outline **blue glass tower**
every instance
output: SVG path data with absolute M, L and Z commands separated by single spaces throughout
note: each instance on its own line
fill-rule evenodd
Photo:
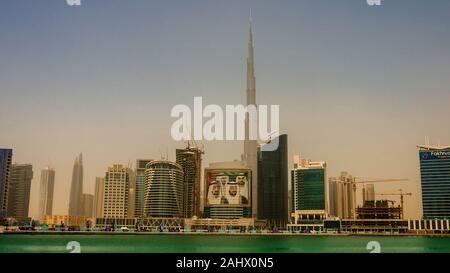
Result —
M 421 178 L 423 213 L 423 217 L 426 219 L 450 219 L 450 147 L 427 147 L 419 146 L 419 154 Z

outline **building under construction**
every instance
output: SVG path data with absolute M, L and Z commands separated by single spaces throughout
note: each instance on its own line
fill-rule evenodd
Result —
M 403 208 L 400 206 L 394 206 L 393 204 L 395 202 L 388 200 L 365 200 L 363 207 L 359 207 L 356 209 L 357 219 L 403 219 Z M 389 203 L 392 203 L 390 207 Z

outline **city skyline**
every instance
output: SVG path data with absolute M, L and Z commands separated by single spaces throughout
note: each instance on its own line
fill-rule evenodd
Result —
M 279 7 L 267 2 L 246 1 L 244 5 L 222 2 L 214 4 L 193 0 L 194 7 L 158 3 L 153 6 L 142 1 L 135 7 L 124 7 L 119 1 L 112 4 L 86 3 L 78 10 L 71 10 L 63 4 L 5 4 L 0 13 L 0 31 L 5 34 L 5 62 L 0 63 L 0 81 L 3 100 L 0 104 L 0 127 L 9 127 L 0 137 L 0 146 L 14 148 L 13 162 L 29 162 L 37 173 L 50 163 L 55 170 L 54 214 L 67 214 L 69 197 L 72 161 L 76 154 L 83 151 L 85 163 L 84 189 L 86 193 L 94 193 L 95 177 L 104 175 L 105 167 L 118 163 L 134 162 L 140 158 L 157 158 L 168 150 L 169 159 L 175 161 L 175 148 L 183 148 L 184 144 L 170 140 L 170 108 L 177 103 L 190 103 L 194 95 L 203 95 L 209 103 L 237 104 L 245 101 L 245 68 L 248 9 L 252 7 L 255 24 L 255 65 L 258 72 L 258 103 L 281 104 L 281 131 L 289 135 L 289 170 L 295 153 L 315 161 L 327 161 L 327 176 L 337 176 L 343 170 L 356 176 L 410 178 L 409 182 L 392 185 L 376 185 L 376 192 L 391 191 L 400 188 L 415 194 L 406 200 L 406 217 L 417 218 L 421 215 L 419 164 L 416 146 L 422 143 L 425 135 L 445 144 L 450 142 L 450 131 L 442 125 L 450 114 L 445 102 L 450 98 L 448 87 L 449 64 L 450 22 L 444 11 L 450 4 L 439 0 L 434 6 L 412 0 L 407 6 L 397 3 L 385 3 L 390 11 L 380 13 L 364 4 L 332 3 L 325 1 L 318 3 L 287 1 Z M 243 145 L 239 142 L 206 142 L 203 166 L 211 162 L 239 159 Z M 39 179 L 32 180 L 30 215 L 37 218 Z M 107 9 L 108 13 L 97 18 L 90 11 Z M 117 122 L 134 135 L 118 133 Z M 49 15 L 50 6 L 59 12 L 43 21 L 45 14 Z M 124 24 L 114 20 L 116 15 L 125 16 Z M 417 16 L 426 19 L 421 24 L 416 21 Z M 20 82 L 17 75 L 22 75 L 28 80 Z M 68 42 L 60 41 L 57 37 L 66 37 Z M 392 23 L 402 17 L 402 23 Z M 24 30 L 33 23 L 35 28 Z M 158 30 L 151 27 L 158 23 Z M 97 32 L 103 33 L 92 39 Z

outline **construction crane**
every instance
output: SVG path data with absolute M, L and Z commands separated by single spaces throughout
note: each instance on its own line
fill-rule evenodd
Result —
M 408 181 L 408 179 L 384 179 L 368 178 L 354 177 L 352 181 L 347 182 L 343 182 L 352 185 L 352 189 L 353 197 L 352 195 L 353 207 L 353 218 L 356 219 L 356 193 L 357 187 L 356 189 L 356 184 L 376 183 L 383 182 L 401 182 Z M 361 181 L 356 181 L 359 180 Z
M 400 192 L 392 193 L 380 193 L 375 195 L 387 196 L 386 195 L 390 196 L 395 195 L 399 195 L 400 197 L 400 201 L 402 210 L 404 211 L 404 196 L 412 196 L 412 193 L 404 193 L 402 189 L 397 190 Z

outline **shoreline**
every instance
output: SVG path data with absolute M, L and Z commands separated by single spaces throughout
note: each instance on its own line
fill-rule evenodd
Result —
M 319 234 L 297 233 L 222 233 L 214 232 L 210 233 L 204 232 L 123 232 L 105 231 L 101 232 L 95 231 L 27 231 L 3 231 L 0 235 L 72 235 L 122 235 L 128 236 L 130 235 L 149 236 L 156 236 L 160 235 L 181 236 L 294 236 L 327 237 L 345 237 L 354 236 L 361 237 L 365 236 L 384 237 L 450 237 L 450 234 L 423 234 L 401 233 L 397 234 L 381 233 L 351 233 L 329 234 L 325 233 Z

